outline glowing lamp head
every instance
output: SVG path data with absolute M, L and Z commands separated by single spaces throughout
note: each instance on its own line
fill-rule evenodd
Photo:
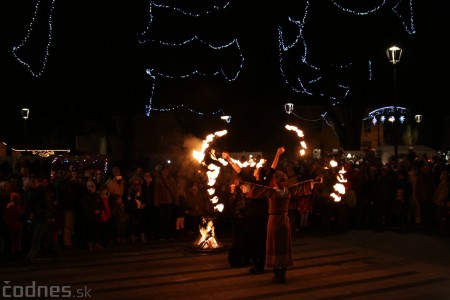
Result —
M 399 63 L 402 55 L 402 49 L 396 46 L 392 46 L 386 50 L 387 55 L 390 62 L 395 65 L 395 64 Z
M 25 120 L 28 119 L 30 110 L 27 108 L 22 108 L 21 112 L 22 114 L 22 116 Z

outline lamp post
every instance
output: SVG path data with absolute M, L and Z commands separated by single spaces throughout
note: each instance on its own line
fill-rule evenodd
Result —
M 394 116 L 397 117 L 397 83 L 396 66 L 400 61 L 402 53 L 402 49 L 396 46 L 390 46 L 386 51 L 389 61 L 392 63 L 393 67 L 393 100 L 394 112 Z M 394 157 L 395 163 L 397 166 L 398 162 L 398 152 L 397 129 L 397 121 L 396 123 L 394 119 L 393 125 L 394 131 Z
M 415 120 L 417 123 L 421 123 L 423 117 L 421 116 L 423 115 L 418 114 L 416 115 L 415 116 Z
M 289 116 L 288 117 L 287 122 L 289 126 L 290 124 L 290 115 L 293 113 L 294 105 L 293 103 L 285 103 L 284 106 L 285 113 Z M 285 134 L 283 134 L 282 139 L 282 145 L 286 144 L 285 143 Z
M 290 121 L 290 115 L 293 113 L 294 105 L 293 103 L 285 103 L 284 106 L 285 112 L 288 116 L 288 124 Z
M 421 141 L 420 140 L 420 124 L 422 120 L 423 116 L 420 114 L 416 114 L 415 116 L 415 120 L 417 124 L 417 133 L 418 137 L 417 138 L 417 142 Z
M 292 114 L 294 108 L 294 104 L 292 103 L 285 103 L 284 106 L 285 111 L 288 115 Z
M 222 115 L 224 116 L 219 117 L 227 123 L 230 123 L 231 121 L 231 116 L 227 115 Z
M 27 108 L 22 108 L 21 112 L 24 120 L 24 125 L 25 139 L 25 143 L 29 142 L 28 141 L 27 124 L 27 120 L 29 116 L 30 110 Z
M 229 115 L 222 115 L 220 118 L 224 121 L 225 121 L 227 125 L 226 126 L 227 134 L 228 132 L 228 125 L 231 121 L 231 118 L 233 118 Z M 225 136 L 225 148 L 228 152 L 228 137 L 227 139 L 228 134 L 226 135 Z

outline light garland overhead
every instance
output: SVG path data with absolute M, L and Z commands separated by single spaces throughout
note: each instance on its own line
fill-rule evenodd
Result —
M 356 72 L 355 62 L 349 60 L 337 63 L 323 63 L 311 60 L 311 39 L 306 32 L 316 25 L 311 23 L 310 10 L 316 12 L 327 5 L 336 8 L 345 13 L 364 18 L 376 14 L 382 14 L 386 11 L 398 18 L 407 34 L 412 36 L 416 33 L 413 15 L 413 0 L 400 0 L 388 1 L 384 0 L 347 2 L 342 0 L 334 0 L 317 2 L 307 1 L 301 11 L 292 11 L 287 17 L 286 23 L 278 25 L 278 54 L 279 72 L 286 85 L 295 93 L 322 97 L 329 100 L 334 105 L 347 98 L 352 91 L 351 83 L 347 79 Z M 200 38 L 197 32 L 185 33 L 190 35 L 182 39 L 176 38 L 163 29 L 165 36 L 159 38 L 155 22 L 160 20 L 167 21 L 168 25 L 172 19 L 183 18 L 187 21 L 199 21 L 199 30 L 205 17 L 212 19 L 228 12 L 230 1 L 218 0 L 181 2 L 169 5 L 163 1 L 148 1 L 148 21 L 143 31 L 137 34 L 137 42 L 142 45 L 146 45 L 170 48 L 183 52 L 188 47 L 200 47 L 203 51 L 216 52 L 222 55 L 223 51 L 232 52 L 231 63 L 223 63 L 211 71 L 204 71 L 200 67 L 191 68 L 177 56 L 171 58 L 180 60 L 175 64 L 189 69 L 185 71 L 169 71 L 153 66 L 146 66 L 145 70 L 151 79 L 148 103 L 145 107 L 147 117 L 154 110 L 165 110 L 153 108 L 153 100 L 157 91 L 157 82 L 162 79 L 184 79 L 195 76 L 216 76 L 228 81 L 236 81 L 244 66 L 244 56 L 238 39 L 232 38 L 217 45 Z M 47 65 L 53 32 L 53 16 L 56 0 L 43 1 L 36 0 L 34 10 L 24 38 L 17 45 L 12 48 L 12 55 L 35 77 L 42 76 Z M 33 62 L 27 54 L 30 49 L 40 49 L 43 55 L 40 62 Z M 373 80 L 373 60 L 368 56 L 367 61 L 367 80 Z M 184 27 L 173 21 L 179 30 L 173 33 L 179 35 Z M 46 28 L 45 37 L 36 28 Z M 235 65 L 228 73 L 224 68 Z M 203 61 L 210 59 L 200 56 Z M 287 70 L 295 70 L 295 75 Z M 159 63 L 158 56 L 154 61 Z M 44 21 L 47 26 L 41 26 Z M 295 62 L 294 68 L 291 62 Z
M 413 6 L 412 4 L 413 0 L 398 0 L 391 9 L 394 14 L 400 19 L 403 26 L 408 34 L 412 35 L 416 33 L 414 28 L 413 15 Z M 348 8 L 337 2 L 346 3 L 342 0 L 331 0 L 331 3 L 343 11 L 357 15 L 363 16 L 371 14 L 378 11 L 386 5 L 386 0 L 380 0 L 380 4 L 371 6 L 364 10 L 359 11 L 356 9 Z M 371 5 L 371 1 L 359 1 L 358 5 Z M 400 13 L 400 10 L 405 13 Z
M 306 1 L 304 12 L 301 18 L 288 17 L 288 25 L 278 27 L 279 59 L 280 73 L 284 79 L 285 83 L 296 93 L 328 98 L 333 104 L 339 99 L 343 100 L 348 96 L 351 91 L 351 86 L 345 80 L 350 72 L 354 72 L 353 62 L 349 61 L 343 64 L 332 64 L 324 65 L 314 64 L 310 62 L 310 55 L 308 46 L 309 42 L 305 32 L 307 28 L 311 27 L 307 22 L 311 1 Z M 412 0 L 399 0 L 393 4 L 392 10 L 402 23 L 406 32 L 410 35 L 415 34 L 414 24 L 412 10 Z M 353 8 L 345 6 L 345 1 L 337 0 L 330 0 L 331 4 L 343 11 L 357 16 L 361 16 L 365 17 L 379 11 L 387 6 L 386 1 L 382 0 L 377 4 L 358 3 L 357 6 L 366 8 Z M 372 67 L 372 60 L 368 59 L 368 80 L 373 80 Z M 298 75 L 294 76 L 289 76 L 289 70 L 292 70 L 292 62 L 298 63 L 295 70 Z M 327 77 L 330 70 L 335 74 L 333 77 Z M 334 84 L 334 88 L 328 88 L 329 84 Z M 326 4 L 321 1 L 321 5 Z
M 152 110 L 156 110 L 152 106 L 156 88 L 157 81 L 161 78 L 170 79 L 185 79 L 194 76 L 219 76 L 229 81 L 233 81 L 237 79 L 243 67 L 244 62 L 244 58 L 237 39 L 232 39 L 231 41 L 218 46 L 205 41 L 196 35 L 190 37 L 179 42 L 168 42 L 169 36 L 163 37 L 168 40 L 156 39 L 153 35 L 152 29 L 155 18 L 159 18 L 154 14 L 154 8 L 165 10 L 166 14 L 168 10 L 172 10 L 173 13 L 196 18 L 205 16 L 217 11 L 223 10 L 227 7 L 229 2 L 226 2 L 220 6 L 214 5 L 210 9 L 204 10 L 200 13 L 195 13 L 190 10 L 183 9 L 178 6 L 175 7 L 171 6 L 158 4 L 150 0 L 149 7 L 149 21 L 147 26 L 143 32 L 138 35 L 138 42 L 141 44 L 149 43 L 172 48 L 178 49 L 192 45 L 196 46 L 201 45 L 202 49 L 218 51 L 231 50 L 235 55 L 238 62 L 238 66 L 232 75 L 228 75 L 221 65 L 216 70 L 210 71 L 204 71 L 197 69 L 182 73 L 174 73 L 161 71 L 154 68 L 147 68 L 146 73 L 152 78 L 151 91 L 148 103 L 146 106 L 146 115 L 150 116 Z M 182 65 L 186 62 L 181 61 L 176 65 Z
M 35 6 L 34 12 L 25 36 L 18 45 L 13 47 L 12 52 L 13 56 L 35 77 L 38 77 L 42 75 L 46 67 L 48 59 L 50 46 L 52 39 L 53 27 L 52 23 L 55 0 L 51 0 L 50 7 L 42 9 L 40 7 L 42 3 L 42 0 L 37 0 Z M 31 59 L 21 52 L 26 48 L 33 48 L 29 51 L 34 54 L 38 48 L 31 44 L 32 40 L 39 43 L 46 42 L 45 47 L 43 44 L 44 54 L 41 62 L 35 66 L 32 66 L 33 63 L 29 60 Z M 47 22 L 48 32 L 47 39 L 45 39 L 39 35 L 33 34 L 37 26 L 37 22 Z M 39 65 L 41 67 L 35 67 Z
M 17 152 L 24 152 L 22 153 L 30 152 L 34 155 L 37 155 L 41 157 L 48 157 L 56 154 L 57 153 L 69 153 L 70 151 L 70 149 L 18 149 L 12 148 L 12 151 Z
M 179 104 L 181 105 L 172 106 L 174 107 L 158 108 L 153 107 L 151 108 L 153 111 L 162 112 L 168 112 L 175 111 L 181 109 L 182 109 L 186 110 L 190 112 L 201 116 L 208 115 L 208 113 L 202 112 L 192 108 L 183 104 Z M 224 111 L 221 109 L 219 109 L 215 111 L 209 114 L 213 115 L 225 115 Z
M 371 120 L 374 126 L 375 125 L 376 125 L 379 120 L 383 123 L 387 120 L 391 122 L 395 121 L 397 116 L 399 121 L 403 124 L 406 120 L 406 116 L 409 112 L 410 111 L 406 108 L 397 106 L 388 106 L 380 108 L 379 108 L 368 113 L 368 115 L 362 120 Z
M 289 115 L 293 115 L 299 119 L 305 121 L 312 122 L 325 121 L 325 123 L 329 126 L 331 126 L 331 124 L 327 121 L 325 117 L 327 113 L 326 112 L 321 114 L 321 117 L 316 119 L 308 119 L 300 116 L 295 113 L 294 112 L 294 104 L 292 103 L 286 103 L 284 104 L 285 112 Z
M 192 7 L 190 8 L 175 7 L 158 3 L 154 1 L 150 1 L 150 10 L 152 6 L 169 10 L 173 10 L 181 14 L 194 17 L 200 17 L 206 15 L 212 14 L 216 11 L 225 9 L 229 5 L 230 1 L 216 0 L 210 0 L 209 2 L 199 1 L 201 7 L 195 7 L 195 1 L 184 1 L 176 4 L 179 5 L 185 5 L 187 6 L 192 5 Z

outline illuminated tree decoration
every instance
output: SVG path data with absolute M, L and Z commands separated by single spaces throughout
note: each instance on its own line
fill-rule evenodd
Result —
M 35 5 L 34 12 L 25 35 L 18 45 L 13 47 L 12 52 L 13 56 L 35 77 L 38 77 L 42 75 L 46 67 L 49 54 L 49 50 L 52 39 L 53 25 L 52 23 L 55 0 L 37 0 Z M 42 62 L 32 62 L 31 57 L 36 55 L 36 51 L 39 55 L 39 50 L 42 51 Z M 40 33 L 37 28 L 41 27 L 41 23 L 44 23 L 47 22 L 48 33 Z
M 145 30 L 137 37 L 140 44 L 150 45 L 153 54 L 158 46 L 168 59 L 154 55 L 155 59 L 149 64 L 153 65 L 147 68 L 146 72 L 152 80 L 149 101 L 146 107 L 146 115 L 150 116 L 152 110 L 157 110 L 152 105 L 158 79 L 184 79 L 194 76 L 217 76 L 229 81 L 233 81 L 237 79 L 243 66 L 244 60 L 237 38 L 223 43 L 210 43 L 201 38 L 196 33 L 184 32 L 188 26 L 179 26 L 185 24 L 201 24 L 208 21 L 209 26 L 213 26 L 211 16 L 223 11 L 228 7 L 228 1 L 218 6 L 214 0 L 202 4 L 202 8 L 195 7 L 185 8 L 180 6 L 190 5 L 185 3 L 177 3 L 177 6 L 161 5 L 151 0 L 149 8 L 149 21 Z M 223 61 L 224 53 L 236 58 L 231 60 L 237 62 L 232 71 L 227 71 L 224 67 L 230 67 L 230 60 Z M 176 27 L 171 31 L 167 29 L 169 25 Z M 175 70 L 170 70 L 170 65 L 177 66 Z M 163 36 L 158 36 L 158 32 L 163 32 Z M 207 64 L 200 64 L 207 60 Z
M 314 55 L 320 51 L 320 47 L 327 49 L 336 47 L 328 44 L 333 42 L 326 39 L 321 43 L 316 34 L 312 30 L 323 27 L 323 20 L 319 18 L 314 19 L 309 17 L 309 11 L 319 12 L 328 9 L 343 11 L 342 18 L 346 18 L 350 14 L 358 17 L 357 21 L 363 18 L 370 18 L 372 14 L 379 13 L 394 14 L 400 21 L 408 35 L 415 35 L 412 0 L 400 0 L 392 2 L 384 0 L 376 1 L 363 1 L 349 2 L 338 0 L 331 0 L 328 6 L 322 1 L 306 1 L 305 7 L 302 12 L 294 11 L 292 15 L 297 14 L 297 16 L 288 16 L 285 22 L 278 27 L 278 36 L 279 62 L 280 72 L 286 84 L 296 93 L 322 97 L 329 100 L 332 104 L 347 98 L 352 89 L 350 78 L 352 73 L 357 76 L 366 76 L 355 67 L 353 59 L 350 55 L 345 56 L 346 53 L 353 53 L 347 49 L 343 47 L 351 48 L 355 46 L 346 40 L 355 39 L 346 31 L 339 32 L 339 47 L 344 49 L 335 52 L 342 56 L 337 56 L 335 61 L 322 55 L 320 59 L 313 60 Z M 367 57 L 367 80 L 372 80 L 372 63 L 374 59 Z M 344 23 L 333 20 L 328 21 L 332 26 L 347 23 L 348 19 Z M 352 27 L 359 32 L 361 28 L 356 25 Z M 340 15 L 334 14 L 337 19 Z

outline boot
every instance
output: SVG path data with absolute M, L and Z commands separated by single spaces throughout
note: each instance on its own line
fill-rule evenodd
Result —
M 274 275 L 274 280 L 275 282 L 279 282 L 280 280 L 280 268 L 276 267 L 273 269 Z
M 281 269 L 280 267 L 279 274 L 280 283 L 284 283 L 286 280 L 286 271 L 287 271 L 286 267 L 282 267 Z

